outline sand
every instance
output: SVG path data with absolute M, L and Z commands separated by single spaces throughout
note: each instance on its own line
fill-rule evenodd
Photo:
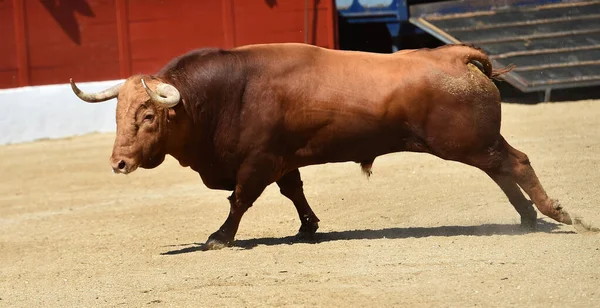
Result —
M 228 212 L 227 192 L 206 189 L 197 174 L 170 158 L 154 170 L 139 170 L 127 176 L 111 174 L 108 162 L 114 135 L 109 133 L 4 146 L 0 147 L 0 307 L 218 307 L 305 306 L 338 307 L 352 306 L 363 307 L 471 307 L 475 306 L 592 307 L 600 302 L 600 234 L 577 234 L 572 226 L 562 225 L 540 215 L 537 233 L 519 232 L 519 217 L 497 186 L 484 174 L 475 168 L 423 154 L 399 153 L 378 158 L 373 165 L 373 175 L 367 180 L 357 164 L 349 163 L 313 166 L 301 169 L 307 198 L 321 221 L 316 243 L 305 243 L 293 237 L 300 225 L 294 207 L 272 184 L 243 218 L 234 246 L 217 251 L 201 251 L 201 243 L 222 224 Z M 528 154 L 538 175 L 550 196 L 559 199 L 567 210 L 600 225 L 600 125 L 600 100 L 530 105 L 503 104 L 503 134 L 512 145 Z

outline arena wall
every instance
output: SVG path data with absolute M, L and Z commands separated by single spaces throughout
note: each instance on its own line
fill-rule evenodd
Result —
M 2 111 L 0 118 L 0 145 L 27 142 L 43 139 L 61 138 L 86 134 L 96 132 L 111 132 L 116 130 L 115 117 L 116 100 L 95 104 L 91 104 L 83 102 L 73 94 L 69 84 L 35 86 L 0 90 L 0 107 Z M 109 81 L 80 83 L 77 84 L 82 90 L 92 92 L 102 90 L 124 80 L 113 80 Z

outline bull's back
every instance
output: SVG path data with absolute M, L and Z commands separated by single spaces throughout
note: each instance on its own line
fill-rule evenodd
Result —
M 428 140 L 443 138 L 463 138 L 462 142 L 472 142 L 473 136 L 454 136 L 442 133 L 441 127 L 446 124 L 451 131 L 466 125 L 483 126 L 489 125 L 477 123 L 493 102 L 494 98 L 488 94 L 490 81 L 488 77 L 453 59 L 444 59 L 443 53 L 421 50 L 392 54 L 377 54 L 347 51 L 334 51 L 311 46 L 289 44 L 267 50 L 263 54 L 272 54 L 272 61 L 267 61 L 268 88 L 278 95 L 272 108 L 279 108 L 281 118 L 276 127 L 284 135 L 277 140 L 294 140 L 284 144 L 286 153 L 304 164 L 320 163 L 331 161 L 364 161 L 387 153 L 406 150 L 425 151 L 431 150 Z

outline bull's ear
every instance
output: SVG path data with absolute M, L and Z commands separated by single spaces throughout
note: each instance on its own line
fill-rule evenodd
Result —
M 176 110 L 175 112 L 174 108 L 169 108 L 168 111 L 168 119 L 170 120 L 174 120 L 176 116 Z

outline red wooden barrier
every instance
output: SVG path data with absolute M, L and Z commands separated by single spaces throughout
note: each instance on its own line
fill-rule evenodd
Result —
M 304 42 L 330 48 L 336 48 L 336 37 L 335 8 L 333 0 L 115 0 L 0 0 L 0 88 L 60 83 L 66 83 L 71 76 L 80 81 L 90 81 L 125 78 L 135 73 L 153 73 L 175 56 L 196 48 L 205 47 L 218 47 L 229 48 L 247 44 L 277 42 Z

